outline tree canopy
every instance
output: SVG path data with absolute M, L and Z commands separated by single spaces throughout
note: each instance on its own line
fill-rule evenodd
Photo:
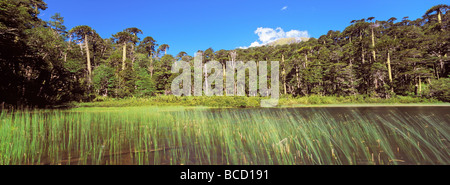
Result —
M 144 96 L 153 96 L 159 94 L 170 94 L 170 82 L 179 74 L 171 73 L 170 66 L 177 60 L 192 62 L 194 58 L 182 50 L 175 57 L 167 53 L 170 47 L 167 43 L 159 45 L 153 37 L 140 38 L 144 32 L 136 27 L 126 28 L 107 38 L 101 38 L 99 34 L 89 26 L 85 25 L 76 26 L 67 31 L 61 14 L 55 14 L 50 21 L 43 21 L 37 15 L 48 6 L 43 0 L 0 0 L 0 50 L 0 102 L 15 106 L 20 105 L 36 105 L 40 106 L 55 105 L 72 101 L 89 101 L 101 96 L 115 97 Z M 307 41 L 273 46 L 268 45 L 232 50 L 206 48 L 200 51 L 204 57 L 204 62 L 215 60 L 225 65 L 227 61 L 280 61 L 280 93 L 292 96 L 327 95 L 334 96 L 347 96 L 362 95 L 383 98 L 388 98 L 397 95 L 429 97 L 449 101 L 448 94 L 450 35 L 450 17 L 448 5 L 437 5 L 432 7 L 420 18 L 411 21 L 407 16 L 400 20 L 394 17 L 387 20 L 378 20 L 374 17 L 362 18 L 349 21 L 350 25 L 343 30 L 331 30 L 318 38 L 311 38 Z

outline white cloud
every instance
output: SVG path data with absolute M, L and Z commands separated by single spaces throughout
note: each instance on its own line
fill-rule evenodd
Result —
M 309 36 L 309 35 L 307 31 L 292 30 L 287 32 L 286 33 L 286 38 L 295 37 L 304 37 L 308 38 Z
M 262 45 L 256 41 L 252 43 L 251 43 L 250 47 L 257 47 Z
M 302 37 L 309 38 L 309 35 L 307 31 L 291 30 L 287 32 L 286 32 L 281 28 L 279 27 L 275 28 L 277 29 L 260 27 L 256 29 L 254 33 L 258 35 L 258 40 L 260 41 L 254 41 L 249 47 L 256 47 L 265 45 L 269 43 L 277 40 L 281 38 L 298 38 Z M 249 48 L 247 47 L 240 47 L 238 48 L 244 49 Z
M 285 6 L 280 10 L 282 11 L 286 10 L 288 7 L 289 6 Z

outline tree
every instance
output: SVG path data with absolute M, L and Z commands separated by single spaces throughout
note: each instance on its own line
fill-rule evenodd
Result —
M 115 84 L 117 79 L 115 74 L 114 69 L 106 65 L 99 65 L 94 71 L 94 75 L 93 79 L 94 87 L 97 91 L 98 94 L 100 94 L 104 96 L 108 96 L 112 94 L 113 92 L 113 88 L 115 88 Z
M 139 46 L 142 48 L 143 52 L 147 54 L 147 55 L 150 59 L 150 64 L 148 69 L 152 78 L 153 74 L 153 56 L 155 52 L 155 47 L 157 46 L 156 42 L 152 37 L 148 36 L 149 37 L 145 37 L 142 42 L 141 42 Z
M 149 36 L 143 39 L 139 45 L 142 51 L 142 52 L 146 53 L 149 57 L 152 57 L 155 51 L 155 47 L 159 45 L 155 43 L 157 42 L 151 37 Z
M 63 33 L 65 30 L 63 23 L 63 18 L 59 16 L 53 16 L 52 21 L 46 22 L 39 18 L 39 11 L 47 8 L 45 3 L 41 0 L 16 1 L 8 0 L 2 0 L 0 3 L 0 46 L 1 50 L 0 55 L 0 103 L 13 106 L 35 106 L 44 107 L 51 105 L 59 104 L 73 100 L 83 93 L 83 89 L 80 88 L 80 83 L 73 78 L 75 74 L 67 69 L 63 61 L 63 54 L 66 50 L 67 44 Z
M 89 45 L 89 36 L 94 34 L 95 32 L 91 27 L 84 25 L 80 25 L 82 26 L 77 26 L 73 28 L 69 31 L 69 33 L 71 36 L 71 38 L 84 43 L 85 47 L 87 63 L 88 79 L 88 83 L 91 83 L 92 79 L 92 69 L 90 56 Z
M 222 49 L 218 51 L 216 51 L 215 56 L 218 61 L 222 64 L 223 70 L 222 68 L 223 72 L 223 75 L 225 78 L 226 74 L 226 62 L 229 61 L 230 61 L 228 55 L 228 51 L 227 51 L 223 49 Z
M 127 43 L 131 42 L 135 40 L 136 36 L 133 35 L 128 32 L 122 31 L 123 32 L 119 32 L 114 35 L 113 34 L 113 39 L 115 40 L 117 44 L 122 44 L 123 48 L 122 66 L 122 70 L 125 70 L 126 66 L 125 62 L 126 60 L 126 49 Z
M 160 45 L 158 49 L 158 54 L 160 51 L 164 51 L 165 54 L 167 54 L 167 50 L 168 50 L 170 46 L 166 44 L 161 44 L 163 45 Z
M 168 54 L 169 55 L 164 55 L 160 60 L 155 62 L 155 71 L 152 79 L 155 83 L 155 86 L 156 92 L 167 95 L 170 91 L 171 87 L 170 88 L 171 83 L 170 83 L 174 76 L 171 72 L 171 65 L 175 60 L 175 59 L 172 55 Z
M 187 53 L 183 51 L 179 52 L 176 56 L 177 61 L 178 60 L 182 60 L 183 57 L 187 55 Z
M 137 95 L 141 97 L 144 96 L 150 96 L 154 94 L 155 92 L 155 85 L 152 78 L 145 69 L 142 68 L 138 71 L 136 84 L 137 88 Z
M 279 46 L 277 50 L 275 50 L 275 55 L 281 59 L 282 72 L 281 72 L 283 84 L 284 94 L 287 94 L 286 76 L 286 71 L 285 56 L 287 52 L 287 47 L 285 47 L 286 45 L 282 46 Z
M 372 46 L 372 50 L 373 60 L 376 61 L 376 57 L 375 44 L 375 38 L 374 29 L 380 26 L 379 25 L 376 21 L 375 23 L 371 23 L 370 27 L 371 29 L 371 36 Z M 374 17 L 370 17 L 366 20 L 371 21 L 375 18 Z
M 211 48 L 209 48 L 206 50 L 204 52 L 203 57 L 204 55 L 204 60 L 206 61 L 210 61 L 214 60 L 215 56 L 214 50 L 210 47 Z
M 130 27 L 132 28 L 128 28 L 124 30 L 124 31 L 134 35 L 134 37 L 135 35 L 137 39 L 137 34 L 143 34 L 142 30 L 139 29 L 135 27 Z
M 448 49 L 447 50 L 448 44 L 448 40 L 449 36 L 448 30 L 449 20 L 447 12 L 450 8 L 448 5 L 441 4 L 434 6 L 425 12 L 423 18 L 429 21 L 423 26 L 427 29 L 425 30 L 427 39 L 429 41 L 427 44 L 428 48 L 428 52 L 432 55 L 437 57 L 437 61 L 439 62 L 439 66 L 440 70 L 436 70 L 437 79 L 443 76 L 446 76 L 445 61 L 447 57 Z
M 66 34 L 66 27 L 64 25 L 64 18 L 59 14 L 61 13 L 56 13 L 51 17 L 51 21 L 48 21 L 48 25 L 54 30 L 56 34 Z
M 442 26 L 442 14 L 445 14 L 450 8 L 450 6 L 444 4 L 440 4 L 432 7 L 428 10 L 425 13 L 423 17 L 424 19 L 428 19 L 429 21 L 434 18 L 437 17 L 438 24 Z M 433 14 L 434 13 L 436 14 Z
M 433 81 L 430 86 L 430 94 L 431 96 L 443 101 L 450 102 L 450 78 L 441 78 L 441 79 Z
M 134 36 L 131 41 L 132 43 L 132 51 L 131 49 L 133 57 L 132 60 L 132 64 L 134 63 L 135 57 L 134 55 L 135 49 L 134 49 L 137 42 L 140 40 L 138 36 L 136 35 L 139 34 L 143 34 L 142 30 L 139 29 L 135 27 L 131 27 L 133 28 L 128 28 L 124 30 L 124 31 L 129 33 L 133 35 Z

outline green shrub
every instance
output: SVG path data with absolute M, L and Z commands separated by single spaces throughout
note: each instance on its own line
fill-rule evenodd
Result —
M 161 96 L 129 97 L 120 99 L 98 96 L 91 102 L 78 104 L 79 106 L 86 107 L 114 107 L 137 106 L 196 106 L 219 107 L 259 107 L 261 100 L 269 98 L 267 97 L 256 97 L 234 96 L 214 96 L 210 97 L 204 96 L 185 96 L 179 97 L 171 95 L 165 95 Z M 371 97 L 362 95 L 348 96 L 330 96 L 310 95 L 312 96 L 294 97 L 289 97 L 287 96 L 279 99 L 278 105 L 283 106 L 308 105 L 337 104 L 353 104 L 380 103 L 385 104 L 404 103 L 439 103 L 439 100 L 429 98 L 404 96 L 394 96 L 388 99 Z
M 442 101 L 449 102 L 450 102 L 450 78 L 441 78 L 441 79 L 433 81 L 430 86 L 430 96 Z

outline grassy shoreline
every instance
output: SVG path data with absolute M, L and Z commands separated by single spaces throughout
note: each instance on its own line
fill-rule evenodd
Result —
M 74 103 L 73 107 L 117 107 L 162 106 L 193 106 L 216 107 L 227 108 L 225 107 L 237 108 L 243 108 L 260 107 L 260 101 L 267 98 L 259 97 L 230 97 L 224 96 L 208 97 L 204 96 L 198 97 L 191 96 L 187 97 L 165 96 L 154 96 L 156 97 L 136 98 L 135 97 L 122 99 L 108 98 L 100 97 L 91 102 Z M 354 107 L 375 106 L 450 106 L 450 103 L 442 102 L 438 100 L 417 97 L 397 96 L 389 99 L 375 98 L 364 96 L 349 96 L 345 97 L 327 96 L 310 96 L 306 97 L 280 97 L 277 107 L 335 107 L 350 106 Z

